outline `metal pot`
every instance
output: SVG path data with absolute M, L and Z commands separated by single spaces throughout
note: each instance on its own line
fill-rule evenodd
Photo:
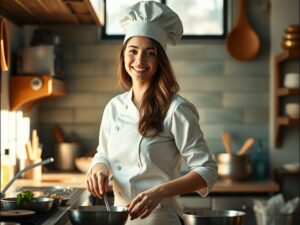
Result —
M 80 156 L 81 152 L 81 146 L 77 143 L 70 143 L 64 142 L 66 143 L 60 143 L 55 146 L 54 152 L 54 156 L 55 162 L 54 160 L 55 168 L 62 171 L 72 171 L 76 170 L 75 159 Z
M 242 225 L 246 213 L 238 211 L 228 210 L 212 210 L 200 209 L 202 210 L 185 211 L 183 215 L 184 215 L 184 219 L 185 225 L 238 225 Z
M 216 160 L 218 164 L 218 174 L 221 179 L 226 179 L 236 181 L 240 181 L 244 180 L 248 178 L 252 171 L 251 160 L 250 156 L 245 154 L 241 155 L 232 154 L 224 153 L 219 153 L 215 155 Z
M 73 225 L 90 225 L 92 220 L 93 221 L 101 221 L 101 224 L 118 225 L 124 225 L 126 222 L 128 218 L 128 213 L 127 208 L 123 207 L 111 206 L 109 211 L 108 212 L 105 206 L 73 206 L 75 207 L 70 207 L 68 210 L 70 220 Z

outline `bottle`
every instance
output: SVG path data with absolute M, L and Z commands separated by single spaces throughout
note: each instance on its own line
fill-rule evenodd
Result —
M 4 155 L 1 155 L 1 185 L 5 185 L 13 178 L 14 174 L 14 166 L 11 159 L 10 158 L 9 149 L 5 149 L 4 151 Z
M 259 139 L 257 143 L 257 145 L 254 157 L 254 176 L 257 181 L 263 181 L 267 179 L 268 175 L 268 155 L 264 148 L 263 147 L 263 143 L 261 139 Z

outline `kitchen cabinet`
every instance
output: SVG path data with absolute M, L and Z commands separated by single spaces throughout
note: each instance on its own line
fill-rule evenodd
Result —
M 48 75 L 41 76 L 10 76 L 10 107 L 13 112 L 23 106 L 23 111 L 27 112 L 37 101 L 43 99 L 51 97 L 60 97 L 66 95 L 66 83 L 62 80 L 60 80 Z
M 283 115 L 284 99 L 293 96 L 299 96 L 300 92 L 300 88 L 289 88 L 283 87 L 283 82 L 284 68 L 287 64 L 292 63 L 295 61 L 299 63 L 300 55 L 300 51 L 290 51 L 286 50 L 275 57 L 275 85 L 274 96 L 275 100 L 274 105 L 275 109 L 274 110 L 275 114 L 274 119 L 274 123 L 275 135 L 274 142 L 275 147 L 280 147 L 282 143 L 282 130 L 283 126 L 287 126 L 300 125 L 300 118 L 290 118 Z M 299 102 L 299 97 L 298 100 Z
M 37 0 L 23 1 L 1 0 L 0 9 L 0 14 L 4 16 L 16 24 L 20 25 L 31 24 L 94 24 L 100 26 L 104 24 L 104 6 L 103 0 Z

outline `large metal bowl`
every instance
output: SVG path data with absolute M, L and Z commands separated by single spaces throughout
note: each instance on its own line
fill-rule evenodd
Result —
M 1 203 L 4 208 L 7 209 L 15 209 L 32 210 L 38 212 L 45 212 L 49 211 L 52 207 L 54 202 L 54 199 L 53 198 L 41 197 L 34 198 L 32 202 L 30 203 L 26 203 L 18 205 L 16 200 L 17 198 L 13 197 L 15 198 L 5 198 L 1 199 Z
M 108 225 L 124 225 L 126 222 L 128 218 L 128 212 L 127 208 L 123 207 L 111 206 L 109 211 L 108 212 L 105 206 L 73 206 L 68 209 L 69 217 L 72 224 L 73 225 L 90 225 L 92 220 L 93 221 L 99 221 L 99 224 Z
M 238 211 L 230 210 L 212 210 L 200 209 L 202 210 L 198 210 L 186 211 L 184 213 L 184 219 L 185 225 L 242 225 L 246 213 Z

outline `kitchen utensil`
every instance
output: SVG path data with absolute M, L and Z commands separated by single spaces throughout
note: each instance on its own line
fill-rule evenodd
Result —
M 101 224 L 118 225 L 124 225 L 126 222 L 128 218 L 128 212 L 127 208 L 114 206 L 110 207 L 110 211 L 107 211 L 105 206 L 73 206 L 68 209 L 68 211 L 69 217 L 72 224 L 73 225 L 90 225 L 92 220 L 93 221 L 101 221 Z
M 217 153 L 215 156 L 218 166 L 218 175 L 221 179 L 233 181 L 240 181 L 244 180 L 248 178 L 252 171 L 251 161 L 250 156 L 245 154 L 241 155 L 240 156 L 235 154 L 221 153 Z
M 245 142 L 241 148 L 237 153 L 237 155 L 241 156 L 242 155 L 246 154 L 246 153 L 251 147 L 254 143 L 254 139 L 252 138 L 248 138 Z
M 25 172 L 34 168 L 38 166 L 44 165 L 50 163 L 54 161 L 54 159 L 53 158 L 49 158 L 45 160 L 44 160 L 26 167 L 18 172 L 8 183 L 0 193 L 0 196 L 4 196 L 6 191 L 19 176 Z
M 26 210 L 32 210 L 38 212 L 45 212 L 49 211 L 52 207 L 54 202 L 54 199 L 53 198 L 41 197 L 33 198 L 33 201 L 29 203 L 19 204 L 18 206 L 17 202 L 17 198 L 13 197 L 14 198 L 2 198 L 1 201 L 2 206 L 6 209 L 15 210 L 15 209 Z
M 62 143 L 66 142 L 65 140 L 63 131 L 61 127 L 60 126 L 56 126 L 55 128 L 54 126 L 53 133 L 54 137 L 57 143 Z
M 110 211 L 110 207 L 108 202 L 106 194 L 105 193 L 103 197 L 104 201 L 107 211 Z
M 57 169 L 63 171 L 71 171 L 76 170 L 75 159 L 80 156 L 81 152 L 81 149 L 79 144 L 77 143 L 58 143 L 55 147 L 54 151 L 55 167 Z
M 222 138 L 223 144 L 225 148 L 227 153 L 232 154 L 231 142 L 231 138 L 229 133 L 227 132 L 223 132 L 221 136 L 222 136 Z
M 226 45 L 229 52 L 233 57 L 239 60 L 248 60 L 252 58 L 258 53 L 260 46 L 260 42 L 259 38 L 257 34 L 253 29 L 248 21 L 246 14 L 245 7 L 245 0 L 240 0 L 239 4 L 238 17 L 237 21 L 234 27 L 227 37 L 226 41 Z
M 0 20 L 0 58 L 1 60 L 0 65 L 0 69 L 3 71 L 8 71 L 10 64 L 10 52 L 9 35 L 7 27 L 6 20 L 5 19 L 1 17 Z
M 242 225 L 245 217 L 246 213 L 238 211 L 230 210 L 214 210 L 204 209 L 200 209 L 198 210 L 184 211 L 184 213 L 183 213 L 185 225 L 201 225 L 205 224 L 210 225 Z

